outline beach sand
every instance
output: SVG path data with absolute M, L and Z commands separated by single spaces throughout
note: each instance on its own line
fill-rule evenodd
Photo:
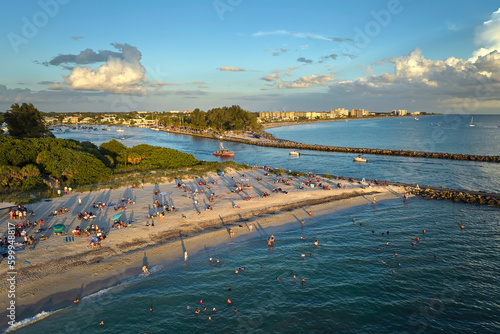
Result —
M 376 186 L 361 188 L 361 184 L 322 178 L 318 181 L 307 176 L 293 177 L 290 184 L 277 183 L 280 176 L 259 169 L 242 171 L 230 171 L 222 176 L 213 174 L 203 179 L 207 185 L 199 185 L 199 178 L 183 181 L 186 189 L 178 189 L 175 182 L 157 185 L 145 184 L 143 188 L 134 188 L 127 187 L 83 193 L 72 193 L 50 200 L 27 205 L 36 215 L 27 217 L 30 221 L 43 219 L 45 231 L 35 233 L 38 227 L 27 229 L 28 235 L 40 236 L 43 232 L 48 239 L 37 243 L 35 248 L 16 251 L 16 321 L 31 317 L 40 312 L 54 310 L 71 305 L 76 297 L 80 298 L 116 284 L 130 277 L 139 275 L 144 264 L 149 268 L 166 261 L 184 258 L 184 250 L 190 255 L 204 249 L 216 246 L 229 241 L 231 227 L 235 238 L 248 234 L 252 225 L 252 234 L 262 236 L 264 248 L 268 236 L 263 229 L 267 227 L 315 219 L 309 213 L 319 216 L 355 206 L 372 203 L 375 195 L 378 201 L 386 199 L 402 198 L 404 188 L 393 186 Z M 78 225 L 83 229 L 91 223 L 96 224 L 107 233 L 107 238 L 103 240 L 100 247 L 94 248 L 89 247 L 90 237 L 75 236 L 73 242 L 64 241 Z M 165 214 L 164 220 L 148 219 L 147 215 L 162 210 L 153 206 L 154 199 L 176 206 L 175 212 Z M 136 203 L 128 205 L 126 210 L 115 210 L 115 206 L 107 206 L 101 209 L 92 208 L 92 204 L 100 201 L 107 204 L 122 204 L 122 197 Z M 122 212 L 121 220 L 132 221 L 131 226 L 118 229 L 112 228 L 111 216 Z M 8 210 L 0 211 L 0 228 L 6 232 L 8 222 L 20 223 L 9 218 Z M 77 213 L 85 211 L 96 213 L 96 218 L 90 222 L 77 219 Z M 309 180 L 330 186 L 331 191 L 316 187 L 300 186 Z M 55 235 L 51 228 L 57 224 L 65 224 L 67 234 Z M 8 283 L 3 279 L 0 283 L 0 296 L 8 296 Z M 5 259 L 0 265 L 1 277 L 7 277 L 8 268 Z M 66 213 L 55 216 L 48 215 L 63 206 L 70 210 Z M 252 186 L 233 193 L 237 182 Z M 0 308 L 6 310 L 8 298 L 0 298 Z M 209 203 L 209 197 L 212 192 L 216 195 L 215 202 Z M 0 326 L 5 327 L 9 319 L 2 317 Z M 263 192 L 270 193 L 267 198 L 260 197 Z M 345 186 L 342 190 L 336 187 L 339 182 Z M 272 192 L 276 188 L 280 188 L 286 192 Z M 210 204 L 214 210 L 204 210 Z M 158 188 L 160 195 L 153 194 Z M 79 206 L 78 197 L 83 202 Z

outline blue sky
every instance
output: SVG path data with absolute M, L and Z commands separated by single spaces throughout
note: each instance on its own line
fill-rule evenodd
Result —
M 191 110 L 198 107 L 204 110 L 219 106 L 237 104 L 250 111 L 279 110 L 330 110 L 338 107 L 367 109 L 378 112 L 402 109 L 450 113 L 500 113 L 500 14 L 498 1 L 420 1 L 412 0 L 358 1 L 268 1 L 252 0 L 133 1 L 26 0 L 4 2 L 0 17 L 0 111 L 8 110 L 12 103 L 33 102 L 41 111 L 93 111 L 106 112 L 140 110 Z

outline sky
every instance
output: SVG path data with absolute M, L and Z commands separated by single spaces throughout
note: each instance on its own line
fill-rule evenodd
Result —
M 362 0 L 356 1 L 320 0 L 201 0 L 165 1 L 24 0 L 2 2 L 0 16 L 0 113 L 8 110 L 13 103 L 32 103 L 43 112 L 110 112 L 192 110 L 197 107 L 203 110 L 236 104 L 249 111 L 326 111 L 337 108 L 361 108 L 376 112 L 389 112 L 394 109 L 428 112 L 475 114 L 500 114 L 500 5 L 498 1 Z

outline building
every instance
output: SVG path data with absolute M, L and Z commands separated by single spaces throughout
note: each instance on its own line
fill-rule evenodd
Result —
M 392 113 L 393 115 L 398 116 L 406 116 L 408 114 L 407 111 L 408 110 L 393 110 Z
M 350 114 L 349 112 L 350 117 L 358 118 L 359 117 L 364 117 L 369 115 L 369 111 L 368 110 L 360 109 L 351 109 Z
M 349 111 L 343 108 L 338 108 L 334 110 L 330 110 L 330 118 L 344 118 L 349 116 Z

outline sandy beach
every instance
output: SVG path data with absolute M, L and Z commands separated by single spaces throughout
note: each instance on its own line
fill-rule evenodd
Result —
M 37 242 L 35 247 L 16 251 L 16 317 L 18 321 L 44 311 L 54 310 L 71 305 L 76 297 L 80 298 L 116 284 L 127 278 L 141 274 L 141 267 L 146 264 L 148 268 L 169 260 L 183 260 L 185 250 L 190 255 L 203 249 L 213 247 L 229 241 L 233 231 L 235 239 L 251 233 L 262 237 L 265 248 L 267 236 L 264 230 L 266 227 L 311 220 L 318 216 L 355 206 L 372 203 L 375 195 L 377 200 L 401 198 L 404 191 L 403 187 L 371 185 L 367 182 L 360 183 L 343 180 L 331 180 L 320 177 L 276 175 L 261 168 L 236 172 L 231 170 L 221 176 L 214 174 L 205 177 L 162 184 L 144 184 L 143 188 L 122 187 L 118 189 L 79 193 L 72 192 L 57 198 L 26 205 L 35 215 L 22 220 L 10 219 L 8 210 L 0 211 L 0 224 L 2 231 L 6 232 L 8 222 L 15 223 L 44 219 L 43 231 L 37 233 L 39 227 L 28 228 L 26 233 L 39 239 L 42 234 L 49 238 Z M 79 235 L 68 241 L 77 226 L 84 229 L 92 223 L 107 233 L 99 248 L 89 246 L 92 236 Z M 175 206 L 175 212 L 165 212 L 164 218 L 148 218 L 164 209 L 153 205 L 155 200 L 170 207 Z M 126 222 L 128 227 L 114 228 L 111 217 L 121 212 L 120 220 Z M 79 220 L 77 215 L 86 211 L 96 215 L 91 221 Z M 67 231 L 59 236 L 55 234 L 51 227 L 63 223 Z M 7 295 L 9 287 L 5 279 L 0 284 L 0 295 Z M 8 269 L 5 259 L 0 266 L 1 277 L 6 277 Z M 51 213 L 63 207 L 69 211 L 53 217 Z M 106 207 L 94 208 L 92 203 L 104 202 Z M 7 307 L 7 299 L 1 298 L 0 308 Z M 125 210 L 116 208 L 126 202 L 131 202 Z M 0 326 L 6 326 L 8 318 L 2 317 Z M 241 189 L 237 191 L 236 183 L 241 184 Z M 22 242 L 23 237 L 16 237 L 17 241 Z M 185 185 L 179 189 L 178 182 Z M 210 204 L 213 210 L 206 210 Z M 342 184 L 343 188 L 338 188 L 338 183 Z M 212 193 L 214 201 L 209 201 Z

